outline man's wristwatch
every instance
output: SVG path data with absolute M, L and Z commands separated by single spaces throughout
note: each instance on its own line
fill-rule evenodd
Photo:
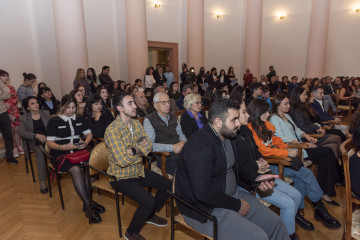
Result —
M 136 150 L 133 146 L 131 149 L 134 156 L 136 155 Z

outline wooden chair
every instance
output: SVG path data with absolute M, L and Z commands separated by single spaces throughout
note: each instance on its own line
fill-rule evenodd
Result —
M 210 215 L 195 207 L 185 201 L 175 194 L 175 177 L 176 173 L 175 171 L 173 183 L 173 187 L 172 191 L 167 191 L 170 197 L 170 206 L 171 228 L 171 240 L 174 240 L 175 226 L 176 223 L 178 223 L 185 227 L 198 233 L 206 239 L 217 240 L 217 220 L 215 216 L 211 215 Z M 202 215 L 212 222 L 213 224 L 213 237 L 198 232 L 187 224 L 184 219 L 182 214 L 178 210 L 176 216 L 175 213 L 175 204 L 174 199 L 179 202 L 196 212 Z
M 117 115 L 117 114 L 114 108 L 108 108 L 108 109 L 112 114 L 115 119 Z
M 23 144 L 24 142 L 24 148 L 25 146 L 24 150 L 25 154 L 24 153 L 25 159 L 26 172 L 28 175 L 29 171 L 28 166 L 28 162 L 29 160 L 33 182 L 35 182 L 35 177 L 34 173 L 33 164 L 31 156 L 30 147 L 29 149 L 29 144 L 28 140 L 24 139 L 22 139 Z
M 88 174 L 88 181 L 89 188 L 88 196 L 91 203 L 92 199 L 91 187 L 97 188 L 111 193 L 115 195 L 115 201 L 117 213 L 118 224 L 119 236 L 122 237 L 121 221 L 120 214 L 119 197 L 119 193 L 117 188 L 117 184 L 114 184 L 115 189 L 112 188 L 110 184 L 110 180 L 116 183 L 117 180 L 116 177 L 105 172 L 109 168 L 108 160 L 109 152 L 105 142 L 101 142 L 93 148 L 89 159 L 89 163 L 83 163 L 86 167 L 86 174 Z M 105 177 L 98 178 L 93 182 L 90 181 L 90 177 L 99 173 Z M 122 195 L 122 206 L 124 203 L 124 195 Z M 90 217 L 92 209 L 90 206 L 89 211 Z M 89 218 L 89 223 L 91 223 L 91 218 Z
M 340 110 L 344 112 L 347 112 L 347 116 L 349 120 L 350 119 L 352 114 L 352 111 L 356 108 L 351 105 L 351 99 L 348 100 L 348 104 L 346 105 L 344 105 L 340 104 L 340 92 L 341 88 L 340 90 L 339 88 L 335 90 L 336 94 L 336 106 L 337 110 L 336 112 L 336 116 L 338 115 L 338 111 Z
M 173 113 L 177 118 L 179 122 L 182 115 L 186 110 L 180 110 L 178 111 L 174 111 Z
M 303 161 L 304 167 L 311 167 L 313 163 L 312 162 L 311 160 L 304 160 L 303 157 L 303 151 L 301 150 L 308 149 L 309 147 L 308 143 L 304 142 L 300 143 L 287 143 L 289 147 L 289 148 L 293 148 L 298 150 L 298 157 Z
M 346 226 L 344 230 L 345 240 L 358 239 L 360 239 L 360 229 L 358 229 L 352 224 L 354 215 L 353 214 L 353 204 L 360 205 L 360 200 L 356 198 L 352 195 L 350 177 L 349 162 L 349 158 L 354 154 L 356 154 L 354 149 L 354 145 L 352 141 L 352 139 L 347 140 L 341 144 L 340 148 L 342 155 L 344 170 L 345 178 L 346 200 L 347 204 L 346 213 Z
M 270 164 L 274 164 L 278 165 L 279 169 L 279 177 L 281 180 L 285 180 L 284 177 L 284 167 L 286 166 L 290 166 L 291 164 L 291 158 L 287 157 L 275 156 L 267 156 L 269 157 L 264 157 L 264 161 L 265 160 Z

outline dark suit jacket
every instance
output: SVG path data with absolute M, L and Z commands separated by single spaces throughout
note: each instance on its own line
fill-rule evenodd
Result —
M 162 85 L 163 83 L 167 81 L 167 79 L 164 74 L 161 74 L 161 76 L 158 72 L 155 76 L 155 74 L 153 75 L 155 80 L 156 80 L 157 83 Z
M 192 205 L 208 213 L 209 213 L 215 208 L 221 208 L 230 209 L 237 212 L 241 206 L 240 200 L 225 194 L 227 165 L 226 160 L 226 156 L 223 148 L 221 139 L 216 135 L 210 125 L 206 124 L 202 129 L 192 135 L 188 140 L 181 153 L 181 158 L 178 162 L 175 180 L 175 191 L 177 195 Z M 187 216 L 203 223 L 208 219 L 185 206 L 179 203 L 178 204 L 181 212 Z M 231 141 L 235 159 L 239 158 L 235 142 Z M 244 168 L 239 169 L 239 176 L 246 176 L 248 169 L 244 165 Z M 255 179 L 258 176 L 250 176 Z
M 26 112 L 24 114 L 20 116 L 20 126 L 19 133 L 21 137 L 25 139 L 32 140 L 35 138 L 36 133 L 34 133 L 33 120 L 30 113 Z M 40 110 L 40 117 L 45 127 L 45 129 L 47 129 L 47 125 L 49 120 L 50 120 L 50 115 L 48 111 L 44 110 Z
M 191 135 L 199 130 L 197 123 L 195 118 L 191 118 L 187 111 L 186 111 L 182 114 L 180 122 L 182 130 L 186 137 L 189 138 Z M 204 112 L 202 111 L 199 113 L 203 116 L 200 119 L 201 123 L 202 122 L 204 126 L 208 121 Z
M 327 113 L 323 111 L 323 110 L 321 106 L 318 101 L 314 100 L 314 103 L 311 103 L 310 105 L 315 112 L 319 115 L 320 119 L 320 121 L 323 121 L 334 120 L 335 118 Z
M 326 83 L 323 87 L 324 93 L 326 95 L 331 95 L 335 94 L 335 90 L 334 86 L 327 84 Z M 331 88 L 332 86 L 333 90 Z
M 208 85 L 216 86 L 214 85 L 216 85 L 215 80 L 212 74 L 209 74 L 206 79 L 205 81 L 209 84 Z

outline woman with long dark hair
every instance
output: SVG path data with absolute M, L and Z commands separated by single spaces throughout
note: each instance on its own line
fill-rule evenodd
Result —
M 47 144 L 50 149 L 50 154 L 56 159 L 66 154 L 72 153 L 84 149 L 90 142 L 92 138 L 92 134 L 87 122 L 83 117 L 76 114 L 77 101 L 72 95 L 65 95 L 61 100 L 60 108 L 58 114 L 49 120 L 47 128 Z M 88 184 L 87 175 L 82 173 L 80 166 L 81 165 L 72 163 L 67 158 L 59 168 L 60 171 L 70 173 L 75 190 L 77 191 L 83 202 L 83 209 L 87 218 L 91 217 L 92 223 L 97 223 L 101 222 L 101 218 L 99 214 L 104 212 L 105 208 L 95 202 L 90 202 L 88 196 Z M 89 217 L 89 211 L 87 211 L 90 206 L 91 203 L 93 207 L 92 215 Z M 81 136 L 86 138 L 82 140 Z
M 168 93 L 169 97 L 170 98 L 174 99 L 176 102 L 177 100 L 181 95 L 181 93 L 179 91 L 179 84 L 176 82 L 172 82 L 169 87 Z
M 290 98 L 290 104 L 291 108 L 290 109 L 289 114 L 294 121 L 296 125 L 303 131 L 309 134 L 314 134 L 318 133 L 323 135 L 323 137 L 319 138 L 316 144 L 318 146 L 325 146 L 331 148 L 335 156 L 337 160 L 340 153 L 340 146 L 342 142 L 340 137 L 336 135 L 332 134 L 325 134 L 326 130 L 322 128 L 320 124 L 316 124 L 312 122 L 310 117 L 313 113 L 311 112 L 311 108 L 308 106 L 307 101 L 308 97 L 307 92 L 303 87 L 296 87 L 292 92 Z
M 355 87 L 353 86 L 353 82 L 349 79 L 347 79 L 343 81 L 341 90 L 340 91 L 340 97 L 339 95 L 340 104 L 345 105 L 347 105 L 350 99 L 352 99 L 351 101 L 351 105 L 355 107 L 357 107 L 360 101 L 360 99 L 357 98 L 353 99 L 354 98 L 356 93 L 355 91 Z
M 269 113 L 269 105 L 263 99 L 254 99 L 249 105 L 248 110 L 250 117 L 248 127 L 252 132 L 255 141 L 260 153 L 265 157 L 270 156 L 290 157 L 292 160 L 292 167 L 284 167 L 284 176 L 291 177 L 294 181 L 294 186 L 302 195 L 302 197 L 299 209 L 304 209 L 304 199 L 306 195 L 313 203 L 315 210 L 315 218 L 323 222 L 323 224 L 331 228 L 337 228 L 342 225 L 328 213 L 322 202 L 323 191 L 311 170 L 305 167 L 295 163 L 301 163 L 301 160 L 296 156 L 298 152 L 294 149 L 289 149 L 289 146 L 283 141 L 281 137 L 277 136 L 278 128 L 268 121 Z M 302 217 L 298 211 L 295 218 L 297 224 L 307 230 L 313 230 L 314 228 L 313 224 Z M 270 165 L 270 169 L 274 174 L 279 172 L 278 166 L 274 165 Z M 278 106 L 273 110 L 277 110 Z
M 86 104 L 84 115 L 85 116 L 87 120 L 93 135 L 94 139 L 100 138 L 104 138 L 104 134 L 107 127 L 114 119 L 114 117 L 110 111 L 108 109 L 100 96 L 95 94 L 90 98 L 88 100 Z
M 73 97 L 74 97 L 77 103 L 77 109 L 76 107 L 77 113 L 77 114 L 82 115 L 84 111 L 86 103 L 84 100 L 84 96 L 82 91 L 78 89 L 71 90 L 69 94 Z
M 97 87 L 101 84 L 99 79 L 95 72 L 94 68 L 88 68 L 87 70 L 87 74 L 86 78 L 90 86 L 91 93 L 93 94 L 97 93 L 96 92 Z
M 336 196 L 335 184 L 339 182 L 338 177 L 339 179 L 337 168 L 337 160 L 333 152 L 330 148 L 316 145 L 317 140 L 307 134 L 297 127 L 294 121 L 288 113 L 290 109 L 289 99 L 283 94 L 277 94 L 274 98 L 274 108 L 272 117 L 270 118 L 270 122 L 275 126 L 276 130 L 275 135 L 281 138 L 283 142 L 295 143 L 304 142 L 308 143 L 309 148 L 304 150 L 304 159 L 309 159 L 318 165 L 317 170 L 317 178 L 320 185 L 325 194 L 324 200 L 330 203 L 334 203 L 329 196 Z
M 98 95 L 102 98 L 104 103 L 105 103 L 107 108 L 111 108 L 112 106 L 110 96 L 108 93 L 107 88 L 103 87 L 101 87 L 97 89 L 96 95 Z

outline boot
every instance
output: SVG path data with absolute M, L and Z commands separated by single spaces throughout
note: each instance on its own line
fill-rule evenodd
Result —
M 300 213 L 300 211 L 299 209 L 295 217 L 296 224 L 297 224 L 302 228 L 309 231 L 313 231 L 314 229 L 314 227 L 312 223 L 304 218 Z
M 321 199 L 319 201 L 315 202 L 313 202 L 314 206 L 314 218 L 319 221 L 321 221 L 326 227 L 331 228 L 337 228 L 341 227 L 341 224 L 338 222 L 339 221 L 329 214 Z
M 294 232 L 293 234 L 289 235 L 290 239 L 293 240 L 299 240 L 299 239 L 298 235 Z

